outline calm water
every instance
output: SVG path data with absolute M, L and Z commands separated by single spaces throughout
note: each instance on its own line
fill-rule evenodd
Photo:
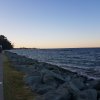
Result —
M 20 55 L 23 55 L 33 59 L 36 59 L 43 62 L 46 62 L 57 65 L 66 69 L 68 69 L 72 71 L 77 72 L 80 74 L 83 74 L 93 78 L 98 78 L 96 79 L 100 78 L 100 48 L 76 48 L 74 49 L 22 49 L 12 50 L 12 52 L 14 52 Z

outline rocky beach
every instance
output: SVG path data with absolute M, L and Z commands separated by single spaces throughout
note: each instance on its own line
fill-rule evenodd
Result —
M 81 75 L 76 72 L 72 72 L 68 70 L 62 69 L 64 68 L 59 68 L 58 66 L 50 64 L 44 62 L 40 62 L 34 59 L 26 58 L 28 57 L 18 55 L 15 53 L 9 52 L 11 51 L 6 51 L 5 53 L 9 59 L 9 60 L 14 68 L 19 71 L 25 74 L 23 78 L 23 80 L 27 86 L 31 88 L 32 91 L 40 95 L 38 96 L 37 96 L 35 100 L 100 100 L 100 80 L 97 80 L 86 77 Z

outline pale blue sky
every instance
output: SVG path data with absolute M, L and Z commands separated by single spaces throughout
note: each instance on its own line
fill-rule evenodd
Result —
M 54 48 L 81 47 L 100 47 L 100 0 L 0 0 L 0 34 L 2 34 L 9 38 L 8 39 L 14 43 L 15 47 L 28 47 L 47 48 Z

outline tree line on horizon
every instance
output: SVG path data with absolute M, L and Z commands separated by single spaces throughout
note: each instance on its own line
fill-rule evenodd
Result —
M 11 41 L 8 40 L 7 37 L 3 36 L 5 35 L 0 35 L 0 45 L 2 46 L 2 50 L 8 50 L 13 49 L 14 46 L 13 45 L 11 42 Z

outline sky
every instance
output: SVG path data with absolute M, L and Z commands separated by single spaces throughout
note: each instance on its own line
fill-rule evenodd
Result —
M 100 0 L 0 0 L 0 33 L 1 35 L 5 35 L 14 45 L 14 47 L 28 47 L 35 48 L 68 48 L 87 47 L 100 47 Z

